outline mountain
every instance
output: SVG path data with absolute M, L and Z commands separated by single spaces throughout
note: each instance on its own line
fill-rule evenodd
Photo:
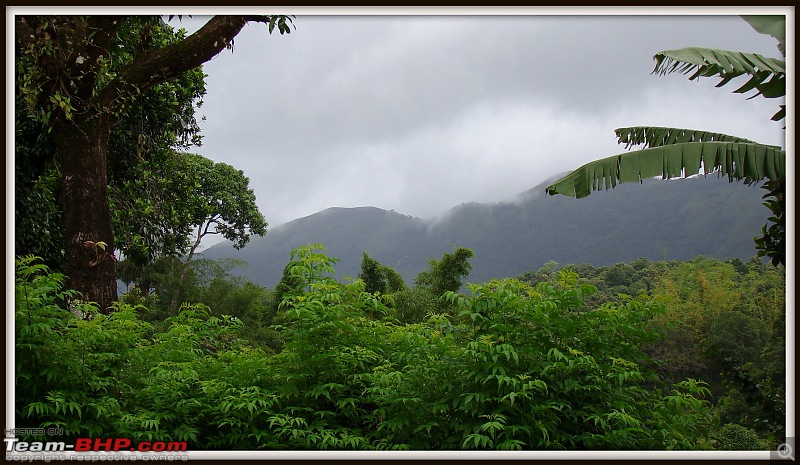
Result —
M 272 228 L 264 237 L 253 237 L 246 247 L 238 251 L 227 242 L 210 247 L 201 255 L 210 259 L 229 257 L 247 260 L 248 266 L 239 272 L 253 282 L 271 288 L 277 284 L 294 248 L 312 243 L 324 244 L 330 256 L 341 259 L 336 266 L 337 278 L 358 276 L 363 251 L 402 274 L 410 286 L 418 273 L 427 268 L 428 259 L 440 257 L 457 247 L 468 247 L 475 252 L 468 282 L 484 282 L 496 277 L 513 277 L 553 261 L 561 265 L 587 263 L 597 266 L 630 261 L 642 257 L 652 260 L 672 259 L 685 260 L 701 255 L 720 259 L 739 258 L 746 261 L 756 254 L 753 238 L 758 235 L 770 212 L 762 204 L 763 190 L 712 176 L 670 180 L 647 180 L 642 185 L 622 184 L 611 190 L 595 192 L 583 199 L 560 196 L 548 196 L 544 192 L 549 180 L 519 195 L 515 201 L 486 204 L 470 203 L 458 205 L 437 219 L 426 220 L 373 207 L 333 208 Z

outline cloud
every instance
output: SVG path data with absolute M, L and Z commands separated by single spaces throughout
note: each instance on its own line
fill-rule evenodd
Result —
M 450 16 L 298 16 L 295 22 L 297 29 L 287 36 L 269 35 L 261 24 L 248 25 L 235 41 L 233 54 L 226 51 L 206 65 L 208 95 L 200 112 L 208 118 L 202 125 L 205 144 L 194 151 L 245 170 L 258 198 L 259 207 L 273 226 L 333 206 L 375 206 L 427 218 L 463 202 L 507 200 L 556 173 L 620 151 L 612 130 L 627 125 L 669 125 L 715 130 L 770 143 L 781 143 L 783 125 L 769 121 L 779 103 L 761 98 L 749 102 L 729 88 L 715 89 L 716 81 L 689 82 L 684 75 L 651 76 L 654 52 L 693 45 L 777 55 L 774 39 L 756 33 L 736 16 L 657 16 Z

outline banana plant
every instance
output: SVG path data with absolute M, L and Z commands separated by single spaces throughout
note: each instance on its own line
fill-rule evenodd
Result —
M 645 179 L 659 176 L 665 179 L 717 172 L 719 176 L 727 176 L 730 181 L 743 181 L 749 185 L 767 180 L 762 187 L 768 190 L 765 204 L 774 214 L 768 219 L 775 224 L 762 227 L 763 237 L 755 239 L 759 256 L 769 256 L 775 264 L 785 264 L 785 194 L 786 156 L 781 147 L 762 144 L 742 138 L 718 133 L 687 129 L 658 127 L 631 127 L 616 129 L 617 141 L 628 149 L 637 146 L 641 149 L 590 162 L 558 180 L 545 189 L 549 195 L 559 194 L 582 198 L 597 190 L 614 188 L 619 183 L 641 182 Z M 690 47 L 659 52 L 654 57 L 656 64 L 653 74 L 664 75 L 677 72 L 689 75 L 691 80 L 707 77 L 717 77 L 721 79 L 717 87 L 725 86 L 739 76 L 749 76 L 749 80 L 733 92 L 742 94 L 755 91 L 751 97 L 780 98 L 785 97 L 785 60 L 766 57 L 759 54 Z M 742 16 L 758 32 L 776 37 L 780 54 L 785 55 L 785 16 Z M 779 111 L 771 118 L 775 121 L 785 119 L 785 105 L 780 105 Z

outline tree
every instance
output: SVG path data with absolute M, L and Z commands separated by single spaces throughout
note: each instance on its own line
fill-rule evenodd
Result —
M 265 235 L 267 224 L 257 207 L 254 193 L 249 187 L 249 180 L 242 171 L 224 163 L 216 163 L 199 155 L 187 154 L 178 154 L 183 173 L 191 173 L 190 182 L 194 181 L 195 197 L 191 199 L 189 209 L 192 219 L 191 224 L 197 228 L 194 242 L 189 245 L 186 263 L 190 261 L 204 237 L 208 235 L 222 234 L 224 238 L 233 242 L 234 248 L 240 249 L 248 243 L 251 234 Z
M 126 283 L 135 282 L 146 297 L 150 288 L 147 270 L 162 258 L 178 256 L 188 251 L 195 215 L 191 208 L 200 203 L 196 174 L 185 170 L 180 154 L 172 151 L 167 155 L 143 162 L 131 170 L 133 176 L 110 186 L 110 196 L 115 243 L 124 258 L 117 266 L 117 273 Z
M 386 284 L 380 269 L 381 264 L 377 261 L 368 256 L 367 252 L 363 252 L 362 255 L 361 270 L 357 277 L 365 282 L 365 291 L 373 294 L 377 292 L 382 293 L 386 293 Z
M 219 234 L 232 242 L 235 248 L 240 249 L 248 243 L 252 234 L 265 235 L 267 228 L 267 223 L 255 204 L 255 196 L 244 173 L 225 163 L 216 163 L 200 155 L 188 153 L 173 153 L 167 166 L 168 172 L 130 181 L 126 186 L 134 186 L 131 193 L 114 210 L 124 231 L 132 232 L 146 243 L 127 242 L 130 246 L 122 251 L 126 254 L 132 252 L 133 269 L 143 269 L 162 257 L 184 255 L 177 272 L 177 282 L 182 281 L 204 237 Z M 166 210 L 172 213 L 142 216 L 135 204 L 148 201 L 148 207 Z M 139 282 L 146 295 L 147 282 Z M 177 308 L 177 301 L 171 303 L 172 314 Z M 150 198 L 143 202 L 141 197 Z
M 748 185 L 767 179 L 763 187 L 769 191 L 764 197 L 771 199 L 765 204 L 775 213 L 769 220 L 775 224 L 763 228 L 763 238 L 756 239 L 759 255 L 771 257 L 774 264 L 785 263 L 784 229 L 785 221 L 785 151 L 776 146 L 765 145 L 735 136 L 696 130 L 656 127 L 630 127 L 615 130 L 619 143 L 625 143 L 626 148 L 641 145 L 643 149 L 606 158 L 586 164 L 546 188 L 546 192 L 551 195 L 560 194 L 583 198 L 593 190 L 614 188 L 618 183 L 640 182 L 644 179 L 659 176 L 665 179 L 698 174 L 702 165 L 705 176 L 714 171 L 732 180 L 744 180 Z M 739 76 L 747 75 L 751 78 L 734 92 L 745 93 L 753 90 L 767 98 L 785 97 L 785 61 L 752 53 L 735 52 L 692 47 L 660 52 L 655 55 L 656 65 L 653 72 L 662 75 L 674 72 L 693 73 L 689 79 L 717 76 L 723 80 L 716 86 L 720 88 Z M 757 17 L 745 16 L 745 20 L 759 32 L 772 35 L 778 39 L 780 53 L 785 54 L 785 16 Z M 779 121 L 785 117 L 785 104 L 771 119 Z
M 224 238 L 233 242 L 234 248 L 240 249 L 248 243 L 251 233 L 262 236 L 266 233 L 267 223 L 256 205 L 254 192 L 249 187 L 249 180 L 242 171 L 224 163 L 216 163 L 199 155 L 191 154 L 181 154 L 181 162 L 184 166 L 183 172 L 192 173 L 196 196 L 189 201 L 190 224 L 196 227 L 195 239 L 188 247 L 188 253 L 184 259 L 179 278 L 183 278 L 193 257 L 203 238 L 209 235 L 221 234 Z M 177 301 L 171 303 L 171 313 L 175 313 Z
M 365 291 L 373 294 L 378 293 L 382 294 L 393 293 L 406 289 L 404 281 L 401 275 L 395 270 L 373 259 L 364 251 L 362 255 L 361 270 L 358 275 L 358 278 L 364 281 L 366 287 Z
M 459 247 L 451 254 L 444 253 L 441 260 L 429 259 L 429 270 L 421 272 L 416 279 L 416 286 L 423 287 L 429 289 L 438 297 L 449 291 L 453 292 L 457 292 L 462 285 L 462 279 L 469 275 L 472 267 L 468 260 L 473 257 L 474 253 L 471 249 Z
M 199 128 L 195 115 L 195 106 L 200 106 L 205 92 L 204 72 L 197 68 L 141 93 L 131 105 L 130 109 L 111 130 L 108 149 L 109 158 L 108 177 L 112 206 L 121 196 L 132 195 L 137 196 L 136 202 L 127 202 L 125 214 L 143 221 L 164 224 L 170 221 L 169 217 L 174 210 L 157 208 L 159 199 L 151 189 L 144 194 L 126 189 L 128 184 L 159 183 L 161 173 L 172 173 L 163 160 L 175 151 L 200 144 Z M 15 247 L 17 255 L 30 254 L 40 255 L 51 269 L 63 272 L 67 266 L 64 251 L 64 233 L 59 168 L 52 136 L 44 122 L 30 116 L 22 93 L 17 89 L 15 97 L 15 202 L 16 206 L 15 229 Z M 186 37 L 183 29 L 175 31 L 166 23 L 154 23 L 143 17 L 138 17 L 126 23 L 126 28 L 118 33 L 132 43 L 146 30 L 154 44 L 167 44 Z M 112 218 L 116 245 L 129 258 L 134 258 L 136 245 L 146 255 L 145 245 L 148 239 L 120 224 L 117 215 Z M 121 53 L 134 54 L 134 47 L 126 47 Z M 26 57 L 17 57 L 18 61 L 23 62 Z
M 161 17 L 139 17 L 97 16 L 15 16 L 15 43 L 18 56 L 16 75 L 17 90 L 25 103 L 29 116 L 39 122 L 51 133 L 61 172 L 68 286 L 82 293 L 84 299 L 96 302 L 106 312 L 117 298 L 113 232 L 107 187 L 108 148 L 111 129 L 126 113 L 142 92 L 197 68 L 226 48 L 231 47 L 234 38 L 248 22 L 268 23 L 270 33 L 277 26 L 281 34 L 290 32 L 291 19 L 284 16 L 215 16 L 193 35 L 168 44 L 154 44 L 146 26 L 133 41 L 124 34 L 132 22 L 159 23 Z

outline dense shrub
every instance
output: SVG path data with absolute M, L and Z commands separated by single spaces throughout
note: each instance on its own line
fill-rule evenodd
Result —
M 284 346 L 272 355 L 242 339 L 243 323 L 239 318 L 216 314 L 205 304 L 185 305 L 158 328 L 136 317 L 143 308 L 121 303 L 110 316 L 97 314 L 89 304 L 77 304 L 90 318 L 80 318 L 60 307 L 72 294 L 61 290 L 61 279 L 30 259 L 18 260 L 16 317 L 18 354 L 16 412 L 19 426 L 61 425 L 71 436 L 129 437 L 134 440 L 187 441 L 191 449 L 363 449 L 368 450 L 543 449 L 704 449 L 713 426 L 713 415 L 703 383 L 688 379 L 673 386 L 664 384 L 646 365 L 647 357 L 640 347 L 655 338 L 647 323 L 664 310 L 658 303 L 633 299 L 583 312 L 583 299 L 595 290 L 567 270 L 535 287 L 511 279 L 470 286 L 468 295 L 449 291 L 443 295 L 449 314 L 437 313 L 438 303 L 415 323 L 400 324 L 380 296 L 367 292 L 363 280 L 340 284 L 335 278 L 333 260 L 318 245 L 294 251 L 272 330 L 280 333 Z
M 761 450 L 765 448 L 761 442 L 756 432 L 750 429 L 737 424 L 726 424 L 719 430 L 715 436 L 716 442 L 716 449 L 721 450 L 739 451 L 756 450 Z

